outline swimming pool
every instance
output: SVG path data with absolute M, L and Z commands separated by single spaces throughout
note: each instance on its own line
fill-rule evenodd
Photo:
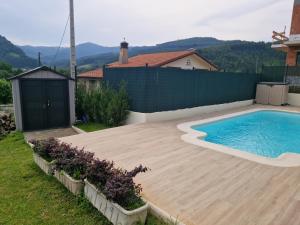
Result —
M 241 151 L 269 158 L 276 158 L 286 153 L 293 153 L 300 154 L 300 114 L 294 113 L 270 110 L 261 110 L 215 121 L 197 125 L 189 126 L 194 130 L 206 133 L 206 135 L 203 140 L 210 143 L 226 146 L 236 151 Z
M 184 142 L 198 146 L 200 147 L 194 149 L 203 152 L 200 154 L 211 154 L 210 150 L 244 159 L 265 165 L 281 167 L 300 167 L 300 109 L 291 107 L 278 107 L 268 106 L 258 107 L 254 106 L 249 109 L 243 111 L 237 110 L 236 112 L 227 114 L 220 112 L 212 114 L 220 114 L 217 116 L 202 115 L 206 117 L 200 120 L 181 123 L 177 125 L 177 128 L 185 133 L 180 137 Z M 228 157 L 223 156 L 212 153 L 211 157 L 220 157 L 225 160 L 229 160 Z

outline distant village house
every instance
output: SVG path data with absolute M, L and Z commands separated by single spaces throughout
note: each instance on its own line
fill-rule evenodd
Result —
M 188 70 L 193 69 L 202 69 L 207 70 L 214 71 L 218 70 L 217 66 L 212 63 L 200 55 L 193 49 L 183 51 L 169 52 L 161 52 L 157 53 L 143 54 L 128 58 L 128 42 L 122 42 L 120 50 L 119 61 L 109 64 L 105 67 L 112 68 L 117 68 L 140 67 L 146 67 L 144 66 L 153 67 L 172 67 L 184 69 Z M 104 75 L 102 68 L 82 73 L 78 75 L 78 79 L 79 83 L 84 84 L 88 88 L 94 88 L 98 86 Z

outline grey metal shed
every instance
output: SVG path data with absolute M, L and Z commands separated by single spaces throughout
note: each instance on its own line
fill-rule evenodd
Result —
M 17 130 L 24 131 L 48 129 L 69 126 L 75 122 L 75 80 L 57 72 L 46 66 L 42 66 L 26 72 L 11 78 L 12 86 L 14 110 Z

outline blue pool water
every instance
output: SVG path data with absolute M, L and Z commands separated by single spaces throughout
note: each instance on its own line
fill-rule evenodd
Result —
M 300 114 L 275 111 L 269 111 L 259 111 L 214 122 L 206 124 L 193 126 L 192 128 L 199 131 L 202 131 L 208 134 L 205 141 L 223 145 L 226 146 L 243 151 L 266 157 L 275 158 L 284 153 L 290 152 L 291 153 L 300 153 Z

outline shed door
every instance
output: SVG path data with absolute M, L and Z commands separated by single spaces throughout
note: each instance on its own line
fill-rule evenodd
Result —
M 41 80 L 25 79 L 21 81 L 22 110 L 23 122 L 24 130 L 36 130 L 53 128 L 69 126 L 68 89 L 67 80 Z

